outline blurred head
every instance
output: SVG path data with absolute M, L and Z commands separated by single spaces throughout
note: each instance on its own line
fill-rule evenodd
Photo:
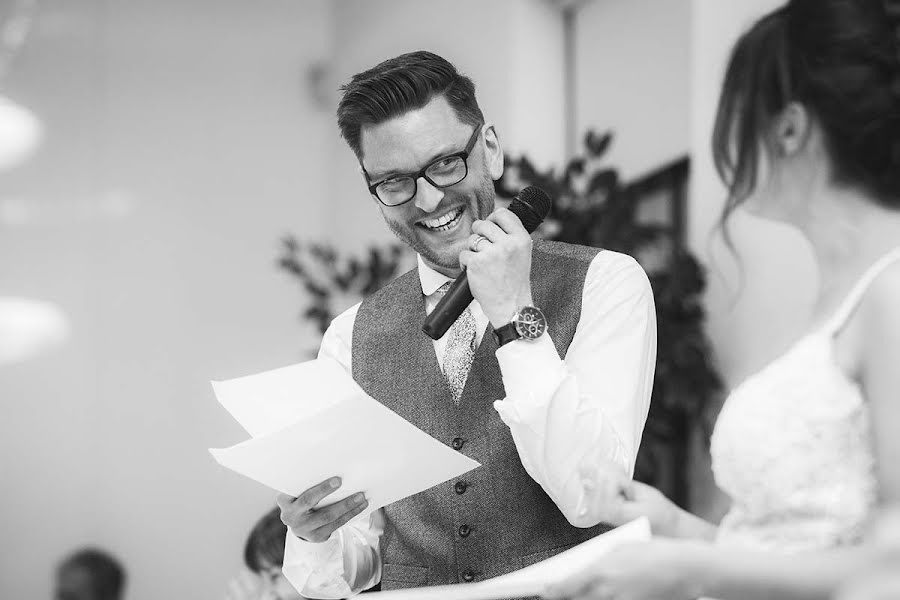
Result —
M 762 18 L 738 40 L 729 61 L 719 103 L 713 136 L 713 152 L 716 169 L 730 191 L 722 222 L 741 204 L 760 216 L 793 222 L 801 219 L 815 200 L 815 190 L 825 186 L 852 188 L 885 207 L 900 209 L 900 14 L 891 15 L 890 0 L 790 0 L 787 4 Z
M 260 518 L 254 526 L 246 542 L 244 552 L 244 560 L 247 567 L 262 579 L 264 597 L 273 600 L 292 600 L 304 598 L 293 587 L 283 575 L 282 568 L 284 557 L 287 528 L 281 520 L 279 507 L 275 507 Z
M 354 76 L 344 89 L 337 113 L 341 133 L 359 160 L 367 184 L 387 223 L 395 235 L 421 255 L 429 265 L 450 275 L 459 271 L 458 255 L 465 247 L 474 220 L 488 215 L 494 208 L 493 181 L 499 178 L 503 170 L 502 150 L 493 125 L 486 124 L 475 97 L 474 83 L 444 59 L 430 52 L 420 51 L 398 56 Z
M 57 568 L 55 596 L 56 600 L 118 600 L 122 598 L 126 579 L 124 569 L 114 557 L 98 549 L 83 549 L 67 557 Z

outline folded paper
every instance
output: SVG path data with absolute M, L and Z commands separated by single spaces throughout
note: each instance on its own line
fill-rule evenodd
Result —
M 369 504 L 363 516 L 388 504 L 430 488 L 478 467 L 478 463 L 426 434 L 366 394 L 339 364 L 329 359 L 319 359 L 242 378 L 212 383 L 216 398 L 252 437 L 229 448 L 209 450 L 221 465 L 281 492 L 295 496 L 330 477 L 340 476 L 343 486 L 323 502 L 332 503 L 360 491 L 365 493 Z

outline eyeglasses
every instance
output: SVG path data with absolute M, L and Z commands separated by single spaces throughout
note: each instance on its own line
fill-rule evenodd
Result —
M 467 160 L 481 131 L 480 123 L 475 129 L 467 143 L 464 150 L 439 158 L 416 173 L 404 174 L 399 174 L 375 183 L 370 183 L 368 174 L 364 171 L 368 184 L 370 193 L 386 206 L 393 207 L 406 203 L 413 199 L 417 193 L 417 179 L 423 177 L 428 183 L 437 188 L 444 188 L 460 183 L 468 174 Z

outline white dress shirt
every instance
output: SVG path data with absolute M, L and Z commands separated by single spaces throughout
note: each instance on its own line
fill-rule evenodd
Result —
M 525 470 L 538 482 L 573 526 L 590 527 L 602 521 L 607 498 L 621 479 L 631 477 L 649 407 L 656 357 L 656 319 L 652 293 L 646 273 L 632 257 L 611 251 L 600 251 L 586 272 L 580 319 L 564 360 L 560 359 L 549 332 L 534 342 L 514 341 L 499 348 L 496 353 L 507 397 L 494 401 L 494 408 L 509 428 Z M 377 583 L 381 577 L 379 539 L 385 522 L 380 509 L 369 517 L 354 520 L 338 530 L 324 544 L 305 542 L 288 531 L 283 572 L 300 593 L 310 598 L 345 598 Z M 359 303 L 335 318 L 324 335 L 318 356 L 334 358 L 351 373 L 352 332 Z M 418 268 L 428 313 L 438 304 L 437 288 L 450 279 L 427 266 L 419 256 Z M 489 321 L 476 300 L 470 305 L 476 321 L 479 343 Z M 446 337 L 433 342 L 442 369 Z

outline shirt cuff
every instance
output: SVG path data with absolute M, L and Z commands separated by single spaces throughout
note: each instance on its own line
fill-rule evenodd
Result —
M 517 340 L 506 344 L 498 349 L 496 353 L 507 398 L 495 402 L 494 406 L 502 418 L 508 425 L 512 423 L 526 425 L 543 423 L 545 411 L 555 391 L 565 377 L 565 367 L 548 333 L 533 341 Z
M 298 592 L 305 596 L 332 599 L 348 598 L 351 594 L 351 589 L 344 576 L 343 550 L 338 531 L 334 533 L 329 540 L 323 543 L 312 543 L 301 539 L 288 531 L 285 546 L 285 556 L 282 570 L 285 576 Z

